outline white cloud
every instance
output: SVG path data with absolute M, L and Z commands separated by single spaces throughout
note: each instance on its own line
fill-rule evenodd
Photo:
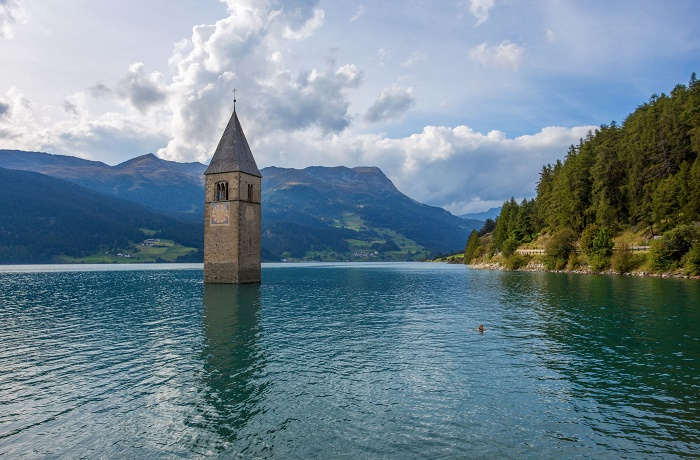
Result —
M 317 126 L 326 134 L 341 131 L 348 127 L 350 123 L 348 91 L 359 86 L 364 75 L 355 65 L 345 65 L 340 67 L 331 67 L 323 71 L 313 70 L 300 73 L 294 78 L 287 72 L 275 75 L 272 79 L 265 81 L 256 109 L 258 122 L 265 127 L 268 132 L 276 130 L 298 130 Z
M 382 66 L 386 64 L 391 61 L 392 57 L 392 53 L 391 49 L 385 47 L 381 47 L 377 52 L 377 56 L 379 61 Z
M 296 8 L 286 3 L 284 8 L 276 9 L 269 2 L 261 4 L 231 4 L 229 17 L 214 24 L 194 27 L 192 38 L 178 43 L 170 60 L 175 76 L 167 87 L 160 86 L 160 78 L 152 78 L 145 82 L 141 73 L 136 81 L 140 83 L 154 83 L 145 89 L 161 88 L 158 92 L 146 92 L 146 94 L 170 94 L 167 104 L 170 120 L 164 110 L 157 112 L 165 118 L 162 123 L 171 136 L 166 146 L 157 152 L 160 156 L 173 160 L 207 162 L 216 146 L 216 142 L 230 114 L 232 96 L 230 92 L 235 85 L 241 90 L 238 99 L 247 108 L 248 120 L 246 132 L 275 136 L 277 132 L 310 130 L 325 135 L 341 132 L 350 125 L 352 118 L 348 111 L 350 91 L 359 87 L 363 80 L 363 73 L 353 64 L 337 65 L 331 60 L 323 69 L 311 68 L 291 70 L 286 62 L 288 45 L 313 34 L 323 23 L 325 14 L 322 9 L 312 7 Z
M 525 48 L 506 40 L 497 45 L 489 46 L 486 42 L 471 48 L 469 57 L 487 67 L 492 67 L 505 68 L 515 70 L 519 68 L 525 53 Z
M 551 43 L 555 41 L 556 39 L 556 33 L 555 31 L 551 29 L 547 29 L 546 32 L 546 37 L 547 41 Z
M 118 94 L 130 103 L 134 107 L 144 114 L 153 106 L 161 104 L 167 98 L 168 89 L 162 74 L 158 72 L 154 72 L 146 75 L 144 63 L 135 63 L 130 66 L 127 75 L 120 81 L 119 85 Z
M 349 20 L 350 23 L 356 22 L 358 20 L 365 14 L 365 7 L 364 5 L 360 5 L 357 10 L 356 12 Z
M 0 116 L 0 138 L 5 148 L 43 151 L 74 155 L 81 157 L 94 159 L 94 152 L 108 152 L 101 157 L 103 161 L 117 162 L 126 157 L 134 157 L 133 152 L 153 152 L 158 145 L 162 145 L 166 140 L 165 134 L 146 122 L 138 112 L 131 116 L 114 112 L 110 112 L 94 117 L 89 110 L 89 96 L 87 92 L 67 96 L 60 107 L 37 107 L 14 86 L 6 94 L 3 100 L 7 101 L 9 108 L 4 116 Z
M 508 138 L 503 132 L 493 131 L 486 134 L 477 132 L 466 126 L 448 127 L 427 126 L 421 133 L 404 138 L 380 141 L 370 156 L 381 165 L 383 156 L 402 158 L 403 162 L 383 165 L 387 174 L 403 192 L 426 203 L 442 206 L 456 214 L 473 211 L 473 203 L 477 201 L 495 202 L 511 196 L 520 197 L 532 197 L 541 167 L 562 157 L 568 146 L 577 142 L 593 127 L 578 127 L 574 128 L 548 127 L 533 135 Z
M 365 117 L 368 121 L 373 122 L 385 121 L 398 119 L 415 104 L 414 92 L 413 88 L 403 89 L 397 86 L 393 86 L 383 90 L 377 99 L 368 110 Z
M 9 111 L 10 107 L 9 102 L 5 100 L 2 98 L 0 98 L 0 117 L 7 116 L 9 116 Z
M 0 38 L 11 39 L 14 37 L 14 28 L 15 24 L 24 22 L 28 16 L 23 6 L 23 0 L 0 0 Z
M 475 26 L 479 26 L 487 20 L 489 15 L 489 11 L 495 6 L 495 0 L 470 0 L 470 4 L 469 9 L 472 14 L 476 17 L 477 21 Z
M 427 54 L 423 52 L 419 51 L 416 51 L 410 54 L 412 55 L 405 61 L 400 64 L 403 67 L 410 67 L 414 65 L 416 63 L 421 61 L 425 61 L 427 58 Z
M 312 165 L 379 166 L 401 191 L 420 202 L 443 207 L 456 214 L 484 210 L 498 205 L 511 196 L 518 198 L 535 196 L 535 188 L 542 166 L 562 158 L 571 144 L 576 144 L 593 126 L 570 127 L 547 127 L 535 134 L 511 138 L 499 131 L 481 133 L 463 125 L 454 127 L 426 126 L 420 133 L 398 138 L 388 138 L 374 134 L 359 135 L 345 132 L 333 137 L 320 138 L 309 132 L 294 134 L 283 133 L 274 138 L 265 138 L 258 143 L 252 135 L 248 137 L 260 166 L 273 165 L 281 167 L 302 167 Z
M 6 112 L 12 117 L 17 124 L 30 120 L 33 112 L 33 105 L 17 87 L 11 87 L 6 93 L 5 98 L 8 108 Z
M 283 33 L 283 37 L 290 40 L 299 40 L 307 38 L 313 35 L 316 30 L 324 24 L 325 12 L 321 9 L 315 9 L 312 17 L 307 20 L 298 30 L 292 30 L 290 26 L 286 27 Z
M 75 116 L 80 116 L 80 111 L 79 107 L 74 104 L 70 101 L 69 100 L 65 100 L 62 107 L 64 111 L 68 114 Z
M 98 83 L 92 86 L 87 89 L 87 93 L 91 96 L 95 98 L 106 97 L 110 96 L 112 92 L 110 88 L 102 82 L 98 82 Z

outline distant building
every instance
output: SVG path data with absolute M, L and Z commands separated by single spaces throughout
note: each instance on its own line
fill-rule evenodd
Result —
M 204 266 L 204 282 L 236 284 L 241 283 L 259 283 L 261 279 L 261 176 L 236 114 L 234 100 L 234 110 L 207 170 L 204 172 L 205 178 Z

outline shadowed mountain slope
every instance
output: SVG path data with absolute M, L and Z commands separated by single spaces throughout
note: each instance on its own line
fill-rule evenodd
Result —
M 131 202 L 101 194 L 72 183 L 36 172 L 0 169 L 0 263 L 51 263 L 57 255 L 81 257 L 100 251 L 126 248 L 132 243 L 141 241 L 148 236 L 141 229 L 149 229 L 151 236 L 172 239 L 188 247 L 201 248 L 203 235 L 201 225 L 181 222 L 171 217 L 158 214 Z
M 115 166 L 110 166 L 101 162 L 85 160 L 69 156 L 11 150 L 0 150 L 0 167 L 38 172 L 54 177 L 66 180 L 98 192 L 131 201 L 165 213 L 172 214 L 184 220 L 202 221 L 204 195 L 202 174 L 206 166 L 200 163 L 181 163 L 163 160 L 152 154 L 143 155 L 129 160 Z

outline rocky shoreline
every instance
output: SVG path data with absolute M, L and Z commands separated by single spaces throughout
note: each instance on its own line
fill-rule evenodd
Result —
M 611 269 L 606 270 L 599 272 L 595 272 L 586 267 L 582 267 L 574 270 L 547 270 L 543 264 L 539 263 L 530 263 L 523 267 L 513 270 L 506 267 L 497 262 L 477 262 L 467 265 L 469 268 L 487 270 L 514 271 L 541 272 L 581 274 L 597 274 L 606 275 L 631 276 L 661 278 L 670 278 L 691 279 L 700 280 L 700 276 L 686 275 L 680 272 L 671 272 L 659 273 L 638 271 L 634 271 L 626 273 L 619 273 Z

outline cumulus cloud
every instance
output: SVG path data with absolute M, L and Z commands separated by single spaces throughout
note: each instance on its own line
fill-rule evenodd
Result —
M 65 100 L 62 105 L 63 110 L 67 113 L 71 115 L 78 116 L 80 115 L 80 110 L 78 106 L 74 103 L 68 100 Z
M 355 65 L 345 65 L 338 68 L 332 67 L 323 71 L 308 71 L 299 75 L 292 81 L 287 81 L 287 74 L 283 78 L 283 85 L 275 84 L 265 88 L 265 95 L 258 107 L 258 117 L 268 121 L 266 126 L 273 129 L 298 130 L 314 126 L 320 128 L 325 134 L 341 131 L 350 125 L 350 116 L 348 112 L 349 101 L 347 95 L 348 91 L 360 85 L 363 75 Z
M 164 80 L 164 76 L 158 72 L 154 72 L 146 75 L 144 63 L 135 63 L 129 67 L 127 75 L 120 81 L 119 85 L 118 94 L 142 113 L 146 113 L 152 106 L 162 103 L 166 98 L 168 90 Z
M 504 133 L 496 130 L 483 134 L 463 125 L 452 128 L 441 126 L 426 126 L 421 133 L 398 139 L 383 139 L 368 149 L 368 158 L 382 165 L 388 175 L 403 192 L 426 203 L 444 207 L 454 213 L 459 214 L 483 209 L 484 203 L 491 205 L 511 196 L 520 198 L 534 196 L 536 183 L 542 166 L 562 157 L 568 146 L 576 142 L 586 134 L 591 127 L 564 128 L 560 127 L 548 127 L 535 134 L 510 138 Z M 383 164 L 382 158 L 394 159 L 390 164 Z
M 192 39 L 178 43 L 170 60 L 175 76 L 169 89 L 172 120 L 170 124 L 171 140 L 157 153 L 167 159 L 208 161 L 216 146 L 215 141 L 221 133 L 230 114 L 233 86 L 240 88 L 239 101 L 248 108 L 247 132 L 270 135 L 287 130 L 294 132 L 307 129 L 326 135 L 340 132 L 350 126 L 353 116 L 348 112 L 350 92 L 361 85 L 364 73 L 352 64 L 338 65 L 332 60 L 324 62 L 324 68 L 309 67 L 292 70 L 287 60 L 287 48 L 291 43 L 308 37 L 323 26 L 325 12 L 309 2 L 286 3 L 265 2 L 236 3 L 230 6 L 231 16 L 212 25 L 194 27 Z
M 9 102 L 5 101 L 3 98 L 0 98 L 0 117 L 4 116 L 9 115 L 9 111 L 10 107 Z
M 525 54 L 525 48 L 506 40 L 497 45 L 489 46 L 486 42 L 472 48 L 470 52 L 469 57 L 487 67 L 508 68 L 506 69 L 517 70 Z
M 403 89 L 397 86 L 393 86 L 383 90 L 377 99 L 368 110 L 364 118 L 371 122 L 394 120 L 399 118 L 415 104 L 414 92 L 413 88 Z
M 5 114 L 10 114 L 16 121 L 20 122 L 28 119 L 32 116 L 33 107 L 31 102 L 17 87 L 13 86 L 6 93 L 4 100 L 8 107 Z
M 101 82 L 98 83 L 87 89 L 88 94 L 95 98 L 107 97 L 111 95 L 112 91 L 108 86 Z
M 300 28 L 293 30 L 288 26 L 284 29 L 283 36 L 284 38 L 292 40 L 299 40 L 307 38 L 313 35 L 315 31 L 323 25 L 325 16 L 324 10 L 320 9 L 315 9 L 312 17 L 307 20 Z
M 2 99 L 8 106 L 4 116 L 0 116 L 0 141 L 5 148 L 43 151 L 66 154 L 95 159 L 94 152 L 102 152 L 101 161 L 116 162 L 143 152 L 153 151 L 167 141 L 167 134 L 160 131 L 144 121 L 140 114 L 128 115 L 115 112 L 109 112 L 96 117 L 91 116 L 87 107 L 88 98 L 86 93 L 78 93 L 68 96 L 60 107 L 37 107 L 22 93 L 15 87 L 11 87 Z
M 478 210 L 470 207 L 473 203 L 483 201 L 491 203 L 512 196 L 520 198 L 534 196 L 536 183 L 542 166 L 562 157 L 568 146 L 577 142 L 591 127 L 564 128 L 560 127 L 548 127 L 533 135 L 510 138 L 500 131 L 492 131 L 486 134 L 476 132 L 466 126 L 453 127 L 427 127 L 420 133 L 407 138 L 383 141 L 380 145 L 383 154 L 393 151 L 403 152 L 403 162 L 400 169 L 391 168 L 389 173 L 399 188 L 410 196 L 419 197 L 425 202 L 443 207 L 457 214 Z
M 0 116 L 0 141 L 4 148 L 28 149 L 36 147 L 36 140 L 42 130 L 34 115 L 32 103 L 26 97 L 17 87 L 11 87 L 0 100 L 0 106 L 2 106 L 3 112 Z
M 495 130 L 484 134 L 462 125 L 455 127 L 427 126 L 420 132 L 403 137 L 389 138 L 376 134 L 355 134 L 347 132 L 332 137 L 320 139 L 307 132 L 296 134 L 283 133 L 273 138 L 269 137 L 254 146 L 259 164 L 286 167 L 297 167 L 301 164 L 333 166 L 337 165 L 358 166 L 372 165 L 380 167 L 400 191 L 421 202 L 442 207 L 456 214 L 479 211 L 499 205 L 510 196 L 518 198 L 533 197 L 542 166 L 562 158 L 570 145 L 575 144 L 594 126 L 571 127 L 547 127 L 534 134 L 509 138 L 505 133 Z
M 489 15 L 489 11 L 495 6 L 495 0 L 470 0 L 469 10 L 474 16 L 477 20 L 475 26 L 479 26 L 487 20 Z
M 23 1 L 21 0 L 0 0 L 0 38 L 11 39 L 14 37 L 14 28 L 15 24 L 20 23 L 26 20 L 27 14 L 22 5 Z

